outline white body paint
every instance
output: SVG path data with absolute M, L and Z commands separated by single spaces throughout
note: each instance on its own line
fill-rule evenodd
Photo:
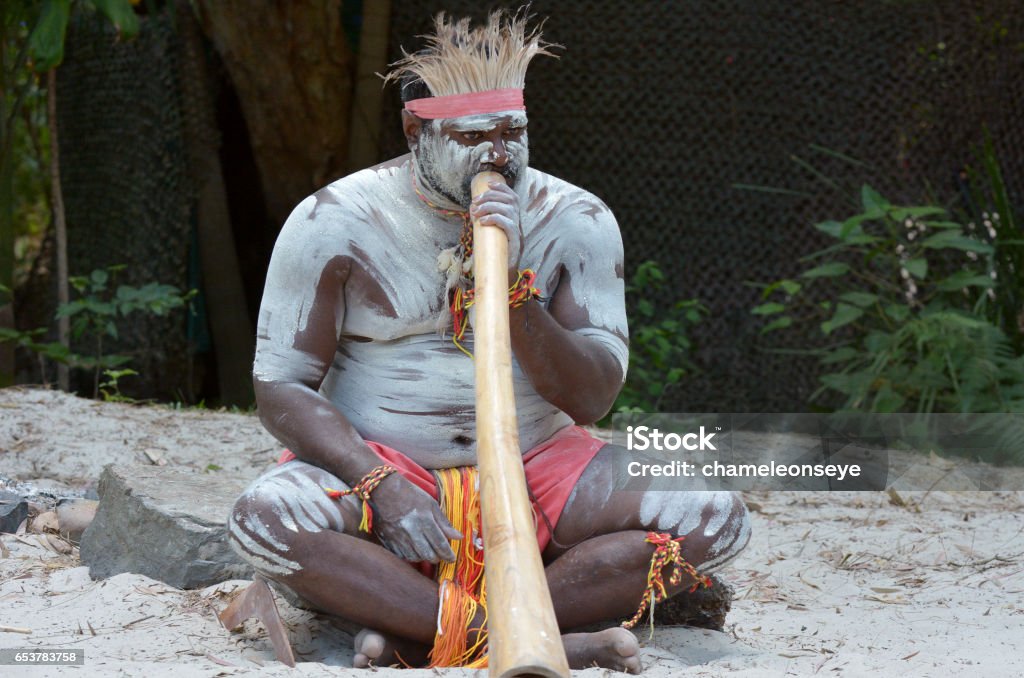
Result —
M 298 571 L 300 566 L 289 553 L 287 532 L 296 533 L 303 531 L 316 532 L 326 529 L 338 529 L 343 523 L 340 503 L 332 499 L 309 477 L 295 472 L 297 467 L 279 466 L 266 473 L 251 485 L 237 502 L 228 522 L 229 543 L 240 556 L 268 576 L 284 576 Z M 351 503 L 358 511 L 358 505 L 350 497 L 342 500 Z M 257 507 L 264 507 L 268 510 L 261 514 Z M 343 485 L 335 489 L 348 489 Z
M 260 314 L 254 375 L 263 381 L 295 381 L 326 372 L 320 390 L 365 438 L 396 448 L 427 469 L 475 463 L 474 379 L 472 361 L 435 330 L 437 316 L 446 310 L 445 274 L 438 270 L 438 254 L 455 245 L 463 228 L 460 218 L 446 216 L 427 206 L 413 191 L 408 157 L 400 165 L 361 172 L 339 180 L 302 202 L 291 215 L 280 235 L 268 273 L 266 290 Z M 613 215 L 598 198 L 550 175 L 528 168 L 521 172 L 516 185 L 522 207 L 523 255 L 520 266 L 538 271 L 538 286 L 547 297 L 561 285 L 568 285 L 576 304 L 584 309 L 589 321 L 573 330 L 598 341 L 618 359 L 624 376 L 627 358 L 621 238 Z M 344 289 L 344 312 L 337 327 L 338 349 L 330 366 L 293 347 L 296 334 L 305 330 L 325 266 L 336 257 L 347 258 L 377 286 L 377 304 L 353 284 Z M 568 416 L 539 396 L 514 360 L 514 379 L 521 446 L 525 452 L 572 422 Z M 472 152 L 488 153 L 490 144 L 479 144 Z
M 699 536 L 713 540 L 708 547 L 706 560 L 698 567 L 701 572 L 710 572 L 735 557 L 746 545 L 750 537 L 750 523 L 747 511 L 737 496 L 730 492 L 720 491 L 649 491 L 641 499 L 639 522 L 649 529 L 668 532 L 680 536 Z

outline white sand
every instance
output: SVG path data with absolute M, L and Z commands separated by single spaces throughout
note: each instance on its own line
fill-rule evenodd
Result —
M 1024 492 L 906 494 L 900 507 L 886 493 L 817 493 L 777 492 L 750 494 L 755 533 L 749 547 L 722 575 L 738 589 L 725 633 L 682 628 L 659 628 L 649 641 L 647 628 L 638 630 L 648 676 L 863 676 L 1021 676 L 1024 666 Z M 31 629 L 30 635 L 0 631 L 0 648 L 84 648 L 86 668 L 0 668 L 0 675 L 175 676 L 296 675 L 275 660 L 268 640 L 254 621 L 241 633 L 228 634 L 214 619 L 228 593 L 245 582 L 231 582 L 200 591 L 180 591 L 142 576 L 126 574 L 94 583 L 76 555 L 57 553 L 43 535 L 0 535 L 0 626 Z M 45 479 L 76 487 L 95 481 L 105 463 L 149 463 L 152 457 L 202 473 L 212 462 L 226 472 L 251 478 L 270 464 L 278 446 L 253 416 L 93 402 L 43 390 L 0 390 L 0 473 L 21 480 Z M 303 675 L 347 675 L 351 641 L 348 635 L 281 603 Z M 470 671 L 380 671 L 385 676 L 469 675 Z M 590 668 L 579 676 L 603 676 L 611 672 Z

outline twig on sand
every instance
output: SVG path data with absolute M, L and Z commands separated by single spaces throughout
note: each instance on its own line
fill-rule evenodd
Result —
M 26 628 L 15 627 L 0 625 L 0 632 L 2 632 L 28 634 L 32 634 L 32 629 Z

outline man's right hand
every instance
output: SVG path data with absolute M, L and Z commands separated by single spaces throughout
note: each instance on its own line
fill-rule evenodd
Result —
M 383 546 L 396 555 L 410 562 L 423 561 L 436 563 L 441 560 L 454 561 L 456 556 L 449 544 L 449 539 L 461 539 L 462 535 L 448 521 L 437 502 L 424 491 L 397 473 L 391 473 L 373 492 L 371 498 L 374 507 L 373 532 Z

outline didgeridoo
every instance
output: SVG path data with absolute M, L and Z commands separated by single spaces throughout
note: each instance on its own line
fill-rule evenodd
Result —
M 498 678 L 531 675 L 568 678 L 569 670 L 536 539 L 532 510 L 528 497 L 519 443 L 512 377 L 508 298 L 508 242 L 503 230 L 473 222 L 473 261 L 475 288 L 474 346 L 477 441 L 480 493 L 488 607 L 489 675 Z M 488 183 L 505 180 L 498 172 L 482 172 L 474 178 L 470 189 L 474 198 L 489 189 Z

